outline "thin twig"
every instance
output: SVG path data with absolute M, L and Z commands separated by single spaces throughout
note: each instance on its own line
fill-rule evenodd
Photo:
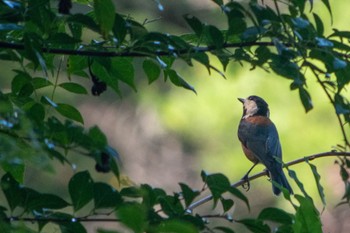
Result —
M 59 218 L 48 218 L 42 217 L 38 218 L 32 217 L 34 218 L 26 217 L 8 217 L 1 220 L 11 222 L 17 221 L 26 222 L 49 222 L 60 223 L 73 222 L 71 223 L 78 222 L 120 222 L 120 220 L 119 219 L 107 218 L 75 218 L 73 217 L 69 219 Z
M 284 165 L 287 167 L 292 166 L 306 161 L 307 160 L 311 161 L 317 158 L 332 156 L 345 156 L 350 157 L 350 152 L 343 152 L 329 151 L 331 152 L 326 152 L 312 155 L 297 159 L 289 162 Z M 209 195 L 191 204 L 187 209 L 191 211 L 201 205 L 211 200 L 212 200 L 213 196 Z M 249 177 L 248 177 L 248 181 L 251 181 L 263 176 L 267 175 L 267 171 L 265 169 L 265 171 L 255 174 Z M 231 185 L 233 187 L 238 187 L 244 184 L 247 180 L 241 180 L 237 182 L 236 182 Z

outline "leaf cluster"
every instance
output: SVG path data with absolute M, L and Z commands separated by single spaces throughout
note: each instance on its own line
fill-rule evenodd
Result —
M 350 104 L 345 92 L 350 80 L 349 55 L 350 31 L 334 29 L 332 34 L 326 35 L 323 19 L 313 10 L 313 1 L 300 0 L 272 1 L 272 6 L 253 0 L 246 4 L 234 1 L 213 0 L 217 10 L 221 10 L 227 26 L 222 28 L 207 23 L 194 15 L 183 16 L 190 32 L 184 35 L 173 35 L 162 32 L 149 31 L 145 22 L 141 23 L 129 16 L 118 13 L 112 0 L 73 1 L 63 0 L 56 2 L 46 0 L 0 1 L 0 59 L 16 65 L 9 90 L 0 90 L 0 166 L 6 173 L 1 180 L 1 188 L 7 200 L 7 207 L 0 205 L 0 232 L 14 231 L 41 232 L 48 223 L 56 224 L 62 232 L 86 232 L 83 222 L 102 215 L 113 216 L 110 220 L 119 222 L 134 232 L 235 232 L 229 227 L 223 226 L 211 227 L 207 221 L 210 217 L 226 219 L 230 224 L 241 224 L 253 232 L 321 232 L 320 214 L 296 173 L 289 169 L 289 174 L 302 193 L 292 196 L 284 189 L 284 199 L 294 207 L 294 213 L 271 207 L 262 210 L 256 218 L 236 219 L 233 212 L 236 198 L 250 208 L 248 198 L 228 181 L 224 174 L 201 174 L 203 181 L 211 194 L 214 208 L 220 203 L 223 210 L 219 215 L 195 213 L 191 205 L 206 189 L 198 191 L 184 183 L 180 183 L 181 192 L 172 194 L 145 184 L 139 187 L 131 186 L 117 191 L 107 183 L 95 182 L 88 171 L 76 172 L 67 184 L 70 200 L 65 200 L 53 193 L 42 193 L 24 185 L 25 168 L 29 163 L 48 167 L 52 158 L 66 164 L 70 164 L 69 154 L 79 154 L 95 160 L 97 172 L 112 172 L 119 179 L 118 154 L 108 143 L 107 136 L 97 127 L 85 128 L 83 116 L 75 105 L 56 95 L 58 91 L 69 94 L 82 95 L 90 94 L 83 82 L 89 82 L 91 95 L 99 96 L 109 88 L 121 96 L 121 83 L 133 90 L 137 90 L 135 75 L 135 60 L 141 61 L 144 74 L 150 84 L 160 79 L 196 93 L 195 89 L 180 73 L 174 64 L 179 60 L 191 67 L 196 63 L 203 66 L 209 73 L 216 72 L 225 77 L 224 72 L 231 61 L 273 73 L 290 81 L 290 89 L 297 91 L 306 112 L 313 108 L 311 95 L 307 88 L 307 80 L 314 77 L 334 108 L 345 142 L 337 148 L 342 151 L 348 151 L 350 145 L 345 128 L 350 121 Z M 350 191 L 348 168 L 350 163 L 347 158 L 339 158 L 340 172 L 346 188 L 342 203 L 349 203 Z M 316 167 L 310 164 L 323 205 L 325 205 L 325 198 Z M 36 231 L 25 225 L 18 227 L 13 221 L 34 221 L 39 226 Z M 90 11 L 82 13 L 71 13 L 75 4 L 87 6 Z M 333 14 L 328 0 L 321 0 L 329 14 Z M 79 210 L 90 208 L 89 216 L 79 216 Z M 221 68 L 212 66 L 213 56 L 221 62 Z M 84 33 L 92 33 L 95 38 L 88 42 Z M 272 221 L 279 225 L 273 230 L 268 223 Z M 99 229 L 101 233 L 110 231 Z M 62 78 L 64 72 L 67 79 Z

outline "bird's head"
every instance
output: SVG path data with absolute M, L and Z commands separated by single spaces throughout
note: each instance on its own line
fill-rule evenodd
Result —
M 260 97 L 253 95 L 246 98 L 238 98 L 238 99 L 243 105 L 243 118 L 247 118 L 253 116 L 262 116 L 269 117 L 269 110 L 268 105 L 265 100 Z

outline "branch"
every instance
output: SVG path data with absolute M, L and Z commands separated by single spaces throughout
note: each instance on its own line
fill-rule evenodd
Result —
M 1 220 L 9 222 L 19 221 L 26 222 L 48 222 L 61 223 L 65 223 L 72 222 L 70 223 L 79 222 L 120 222 L 120 220 L 119 219 L 107 218 L 74 218 L 74 217 L 70 219 L 58 218 L 46 218 L 42 217 L 38 218 L 32 217 L 34 218 L 24 217 L 8 217 L 1 219 Z
M 158 56 L 166 56 L 170 55 L 174 53 L 179 54 L 187 54 L 191 49 L 195 52 L 209 52 L 218 49 L 214 46 L 209 46 L 207 47 L 191 47 L 188 49 L 165 51 L 153 52 L 152 54 L 143 52 L 133 51 L 129 51 L 129 50 L 121 52 L 109 51 L 84 50 L 69 49 L 55 48 L 42 47 L 40 52 L 52 54 L 71 55 L 91 56 L 100 57 L 146 57 L 151 55 Z M 273 42 L 267 42 L 247 41 L 249 42 L 233 43 L 227 43 L 223 45 L 223 48 L 236 48 L 254 46 L 275 46 Z M 24 44 L 0 41 L 0 48 L 6 49 L 25 50 Z M 289 47 L 289 44 L 285 44 L 285 46 Z
M 285 167 L 287 167 L 295 165 L 306 161 L 307 160 L 311 161 L 312 160 L 323 157 L 336 156 L 343 156 L 350 157 L 350 152 L 343 152 L 329 151 L 331 152 L 326 152 L 312 155 L 304 157 L 304 158 L 297 159 L 284 164 Z M 213 196 L 209 195 L 191 204 L 187 209 L 191 211 L 197 207 L 211 200 L 212 200 Z M 250 182 L 251 181 L 263 176 L 267 175 L 267 171 L 265 169 L 265 171 L 255 174 L 247 178 Z M 231 185 L 233 187 L 237 187 L 242 185 L 246 182 L 248 181 L 242 179 L 241 180 Z

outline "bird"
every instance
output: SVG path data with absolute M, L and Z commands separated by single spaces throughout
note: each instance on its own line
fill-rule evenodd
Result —
M 256 95 L 252 95 L 246 98 L 237 98 L 243 105 L 243 114 L 238 127 L 238 138 L 241 143 L 243 151 L 247 158 L 254 164 L 243 178 L 247 181 L 248 189 L 250 187 L 248 179 L 248 175 L 255 166 L 260 163 L 266 167 L 269 176 L 272 181 L 272 187 L 274 195 L 278 195 L 281 193 L 281 189 L 274 182 L 287 189 L 291 195 L 293 191 L 283 171 L 282 156 L 282 152 L 278 132 L 275 125 L 270 119 L 270 113 L 268 103 L 262 98 Z

